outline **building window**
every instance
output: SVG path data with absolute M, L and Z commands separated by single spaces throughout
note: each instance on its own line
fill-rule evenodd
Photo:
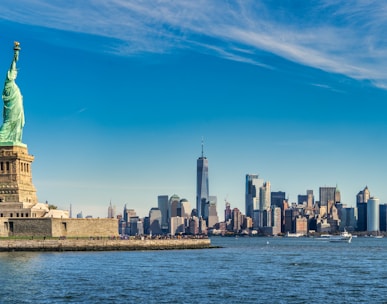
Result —
M 10 213 L 10 217 L 13 217 L 13 213 Z
M 10 169 L 10 167 L 9 162 L 6 162 L 6 170 L 9 171 Z
M 3 213 L 0 213 L 0 217 L 3 217 Z

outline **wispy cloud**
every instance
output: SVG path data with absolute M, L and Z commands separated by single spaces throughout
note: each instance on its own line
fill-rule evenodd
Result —
M 358 0 L 338 3 L 326 0 L 304 2 L 300 5 L 292 1 L 271 3 L 251 0 L 228 2 L 224 1 L 186 0 L 175 1 L 169 0 L 150 1 L 104 0 L 65 1 L 19 0 L 17 7 L 12 0 L 3 0 L 0 6 L 0 18 L 33 25 L 112 38 L 120 43 L 104 50 L 126 55 L 148 52 L 155 53 L 172 52 L 177 49 L 192 49 L 213 54 L 228 59 L 269 67 L 262 52 L 269 53 L 297 63 L 335 73 L 343 74 L 355 79 L 369 79 L 376 87 L 387 88 L 387 41 L 385 34 L 387 27 L 387 6 L 381 1 L 364 1 Z

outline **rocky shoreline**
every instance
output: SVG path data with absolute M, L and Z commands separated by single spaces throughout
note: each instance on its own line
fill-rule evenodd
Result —
M 141 240 L 101 239 L 32 239 L 28 240 L 22 239 L 6 239 L 0 240 L 0 252 L 19 251 L 121 251 L 156 250 L 198 249 L 202 249 L 211 248 L 211 243 L 210 239 L 207 238 L 203 239 L 145 239 Z

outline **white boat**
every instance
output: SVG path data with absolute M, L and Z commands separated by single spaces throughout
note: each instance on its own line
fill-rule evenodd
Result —
M 301 233 L 292 233 L 288 232 L 285 236 L 291 238 L 295 238 L 302 237 L 305 235 Z
M 346 242 L 350 243 L 352 239 L 352 234 L 347 232 L 345 229 L 344 231 L 339 234 L 341 235 L 330 235 L 329 240 L 331 242 Z

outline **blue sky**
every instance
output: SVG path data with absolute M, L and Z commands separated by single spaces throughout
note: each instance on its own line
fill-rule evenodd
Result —
M 387 188 L 385 184 L 387 145 L 387 41 L 385 35 L 387 27 L 387 6 L 381 1 L 227 1 L 137 1 L 115 0 L 74 1 L 2 0 L 0 7 L 0 71 L 6 73 L 12 58 L 13 40 L 20 41 L 22 49 L 20 53 L 18 83 L 24 97 L 26 117 L 23 139 L 34 156 L 33 179 L 39 198 L 67 210 L 72 203 L 74 213 L 105 217 L 110 200 L 120 212 L 125 203 L 144 217 L 152 206 L 157 206 L 157 195 L 175 193 L 195 204 L 196 178 L 196 159 L 200 156 L 202 136 L 205 142 L 205 154 L 209 160 L 210 194 L 218 196 L 218 212 L 222 218 L 225 199 L 244 212 L 244 179 L 246 173 L 256 173 L 271 183 L 273 191 L 285 191 L 291 202 L 308 189 L 314 190 L 317 200 L 319 186 L 339 186 L 344 204 L 355 205 L 355 195 L 367 185 L 372 194 L 387 204 Z

